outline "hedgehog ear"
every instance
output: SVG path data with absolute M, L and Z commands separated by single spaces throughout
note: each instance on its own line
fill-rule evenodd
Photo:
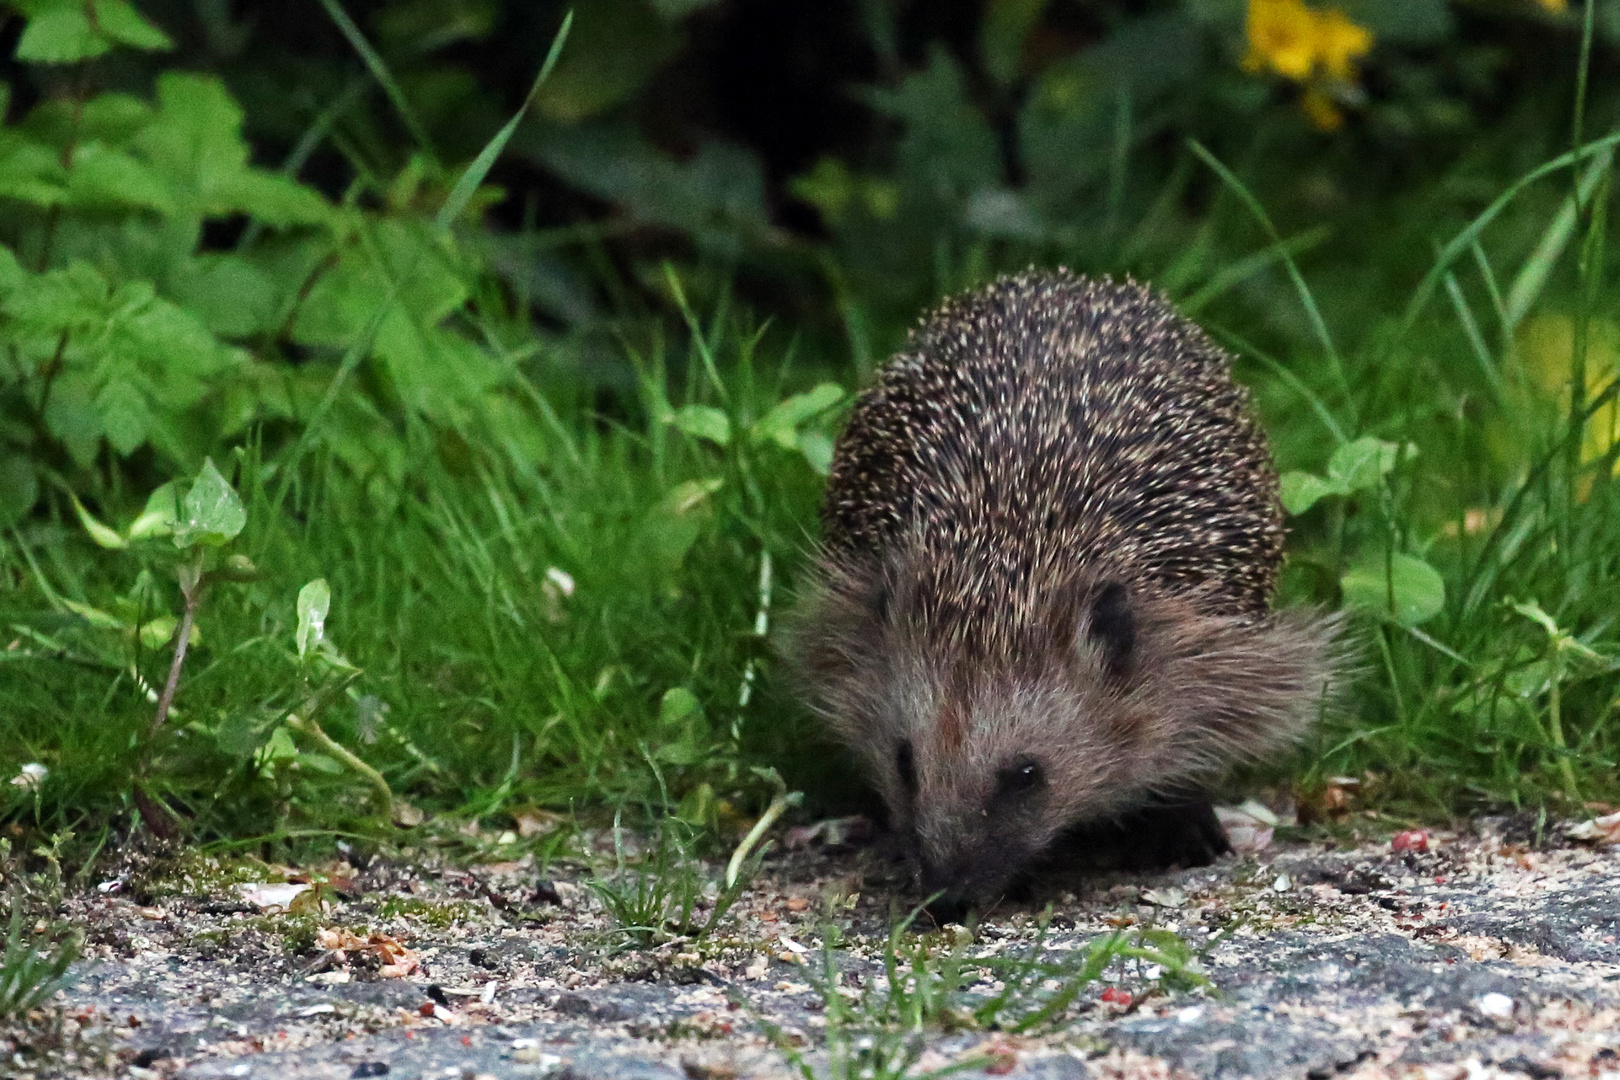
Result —
M 1103 583 L 1090 600 L 1086 634 L 1101 650 L 1108 675 L 1117 678 L 1121 677 L 1129 670 L 1136 643 L 1136 620 L 1129 592 L 1125 584 L 1115 581 Z

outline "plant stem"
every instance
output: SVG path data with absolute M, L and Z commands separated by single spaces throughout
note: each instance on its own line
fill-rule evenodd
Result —
M 379 772 L 359 757 L 326 734 L 314 718 L 357 676 L 352 674 L 345 678 L 335 680 L 303 702 L 298 711 L 288 713 L 285 720 L 287 726 L 311 738 L 323 749 L 366 780 L 375 791 L 384 813 L 391 819 L 393 812 L 393 794 L 387 782 Z
M 1557 752 L 1559 765 L 1567 798 L 1574 804 L 1580 804 L 1580 794 L 1561 724 L 1561 703 L 1560 680 L 1556 678 L 1552 682 L 1549 698 L 1549 721 L 1550 735 Z
M 157 705 L 153 721 L 149 730 L 149 736 L 155 736 L 167 719 L 177 688 L 179 678 L 186 657 L 195 616 L 200 605 L 205 585 L 200 572 L 187 584 L 188 575 L 183 567 L 181 574 L 181 585 L 185 603 L 181 620 L 178 628 L 175 649 L 168 676 Z

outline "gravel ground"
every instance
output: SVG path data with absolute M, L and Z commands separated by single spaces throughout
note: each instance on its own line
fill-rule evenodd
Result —
M 556 1080 L 732 1080 L 755 1076 L 856 1076 L 862 1063 L 829 1056 L 829 1050 L 862 1046 L 859 1026 L 829 1041 L 826 995 L 883 987 L 881 956 L 894 910 L 906 898 L 893 866 L 873 851 L 810 846 L 772 858 L 711 936 L 636 947 L 563 863 L 544 882 L 527 861 L 455 867 L 416 856 L 319 868 L 327 883 L 289 895 L 288 874 L 221 866 L 196 857 L 149 861 L 69 906 L 87 930 L 86 954 L 54 1005 L 0 1039 L 0 1075 L 281 1079 L 528 1077 Z M 988 960 L 1033 949 L 1059 961 L 1112 931 L 1172 930 L 1191 946 L 1208 987 L 1142 960 L 1117 962 L 1039 1035 L 935 1024 L 913 1041 L 912 1076 L 971 1060 L 967 1074 L 1023 1077 L 1620 1077 L 1620 856 L 1615 849 L 1519 835 L 1510 819 L 1485 820 L 1460 834 L 1406 835 L 1353 846 L 1281 841 L 1202 870 L 1049 885 L 1050 923 L 1041 939 L 1039 905 L 1006 906 L 988 915 L 971 942 L 960 928 L 906 939 Z M 840 925 L 836 979 L 823 976 L 823 934 Z M 980 1001 L 999 986 L 988 969 L 973 990 Z

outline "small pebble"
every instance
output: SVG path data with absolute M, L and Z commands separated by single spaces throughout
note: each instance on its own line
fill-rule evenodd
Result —
M 1280 893 L 1289 891 L 1292 886 L 1292 881 L 1289 875 L 1285 874 L 1279 874 L 1274 881 L 1271 886 L 1273 890 Z
M 1511 1017 L 1514 1011 L 1515 1004 L 1513 999 L 1507 995 L 1495 992 L 1483 994 L 1475 1002 L 1475 1007 L 1484 1016 L 1501 1019 Z

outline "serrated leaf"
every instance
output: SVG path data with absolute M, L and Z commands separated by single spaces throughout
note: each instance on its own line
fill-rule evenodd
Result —
M 171 535 L 180 524 L 180 506 L 184 485 L 181 481 L 169 481 L 155 490 L 149 497 L 145 507 L 129 528 L 128 536 L 131 541 Z
M 246 523 L 246 511 L 237 494 L 209 458 L 205 462 L 183 503 L 181 527 L 174 533 L 176 547 L 185 548 L 201 543 L 211 546 L 221 546 L 240 533 Z
M 785 449 L 797 449 L 800 425 L 824 412 L 843 398 L 845 392 L 839 384 L 827 382 L 818 385 L 807 392 L 790 396 L 779 402 L 754 424 L 754 438 L 773 440 Z
M 1364 560 L 1351 567 L 1340 580 L 1345 605 L 1379 613 L 1404 626 L 1416 626 L 1435 616 L 1445 607 L 1445 582 L 1438 571 L 1421 558 L 1403 553 L 1395 553 L 1387 566 L 1383 558 L 1376 557 Z
M 108 442 L 122 455 L 128 456 L 146 442 L 154 417 L 143 396 L 128 379 L 113 379 L 105 383 L 95 397 L 95 406 Z
M 89 513 L 77 496 L 70 493 L 71 502 L 82 525 L 95 543 L 104 548 L 114 550 L 127 548 L 127 541 L 113 529 L 101 522 Z
M 1324 497 L 1348 494 L 1344 487 L 1332 480 L 1305 471 L 1289 471 L 1281 475 L 1279 496 L 1285 511 L 1291 515 L 1302 515 Z
M 686 405 L 672 413 L 671 423 L 680 431 L 690 436 L 707 440 L 722 446 L 729 445 L 732 436 L 730 420 L 722 410 L 711 406 Z
M 298 620 L 296 639 L 298 655 L 304 657 L 323 640 L 325 623 L 331 600 L 330 588 L 324 578 L 317 578 L 303 586 L 298 595 L 296 605 Z
M 1345 493 L 1376 490 L 1384 476 L 1393 470 L 1400 455 L 1400 446 L 1368 435 L 1339 446 L 1334 452 L 1327 466 L 1327 479 L 1340 487 Z M 1408 457 L 1413 452 L 1408 448 Z

